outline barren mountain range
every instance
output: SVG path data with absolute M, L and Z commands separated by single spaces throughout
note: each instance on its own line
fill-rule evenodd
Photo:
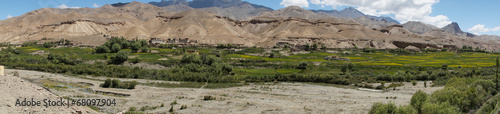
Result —
M 455 49 L 465 45 L 476 47 L 492 51 L 500 51 L 500 38 L 496 36 L 477 36 L 461 31 L 457 23 L 453 23 L 441 29 L 436 27 L 418 22 L 409 22 L 402 25 L 389 18 L 369 16 L 359 12 L 349 16 L 347 12 L 356 12 L 354 7 L 340 11 L 341 13 L 331 13 L 335 11 L 311 11 L 295 6 L 275 10 L 262 6 L 236 0 L 195 0 L 191 1 L 181 0 L 174 0 L 168 1 L 164 0 L 160 2 L 152 2 L 148 4 L 136 2 L 107 5 L 97 8 L 64 9 L 52 8 L 44 8 L 32 11 L 20 16 L 0 21 L 0 42 L 22 43 L 29 41 L 39 41 L 43 38 L 55 40 L 66 39 L 86 45 L 100 45 L 106 40 L 105 36 L 122 36 L 132 39 L 148 39 L 153 37 L 165 39 L 170 38 L 187 38 L 198 41 L 197 43 L 210 45 L 228 43 L 250 46 L 254 45 L 268 47 L 281 43 L 297 46 L 315 43 L 322 44 L 329 48 L 349 48 L 354 47 L 363 48 L 367 47 L 381 49 L 406 48 L 410 47 L 425 48 L 450 48 Z

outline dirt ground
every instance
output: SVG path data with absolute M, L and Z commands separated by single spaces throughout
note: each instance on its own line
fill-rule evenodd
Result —
M 410 83 L 404 83 L 404 86 L 398 87 L 394 90 L 384 91 L 378 91 L 369 89 L 357 88 L 353 86 L 325 85 L 302 83 L 281 83 L 253 84 L 237 87 L 218 89 L 206 89 L 202 87 L 198 88 L 166 88 L 152 87 L 139 85 L 133 90 L 124 89 L 100 88 L 98 85 L 104 82 L 98 80 L 65 75 L 48 73 L 33 71 L 6 69 L 6 73 L 18 71 L 22 79 L 41 85 L 57 82 L 74 83 L 83 82 L 92 83 L 93 86 L 69 88 L 63 89 L 51 89 L 52 92 L 60 96 L 68 96 L 74 99 L 89 99 L 93 98 L 106 99 L 116 99 L 116 106 L 107 106 L 99 107 L 100 111 L 104 113 L 118 113 L 125 112 L 131 107 L 136 107 L 138 111 L 143 107 L 157 107 L 155 108 L 144 108 L 147 113 L 159 113 L 168 112 L 172 105 L 175 112 L 182 113 L 327 113 L 350 114 L 363 114 L 368 112 L 374 102 L 393 102 L 399 105 L 408 105 L 410 101 L 412 94 L 421 89 L 429 94 L 443 87 L 433 87 L 423 88 L 423 82 L 419 82 L 415 87 Z M 8 109 L 12 108 L 13 111 L 23 111 L 23 109 L 18 107 L 5 107 L 9 105 L 13 106 L 17 97 L 24 96 L 21 94 L 12 94 L 11 97 L 0 98 L 6 102 L 2 102 L 0 109 Z M 130 94 L 128 97 L 105 94 L 100 94 L 82 91 L 85 87 L 94 90 Z M 204 96 L 211 96 L 217 98 L 214 100 L 204 100 Z M 12 88 L 6 89 L 2 86 L 3 91 L 17 91 L 17 88 Z M 164 81 L 142 80 L 136 80 L 140 82 L 162 82 Z M 181 110 L 182 105 L 188 106 L 186 109 Z M 41 92 L 38 94 L 52 94 L 48 92 Z M 168 83 L 180 83 L 176 82 L 168 81 Z M 121 81 L 128 81 L 133 79 L 127 79 Z M 48 97 L 50 96 L 40 96 L 40 98 Z M 106 79 L 104 78 L 95 78 L 98 79 Z M 30 97 L 35 95 L 25 96 Z M 161 107 L 162 103 L 165 106 Z
M 30 114 L 48 114 L 65 113 L 63 114 L 73 113 L 94 114 L 99 113 L 87 107 L 82 107 L 74 106 L 66 107 L 54 106 L 44 107 L 43 105 L 45 104 L 43 100 L 47 99 L 47 100 L 57 100 L 61 97 L 48 91 L 42 87 L 17 77 L 10 75 L 5 76 L 0 76 L 0 114 L 17 114 L 21 113 Z M 18 99 L 21 103 L 24 99 L 25 97 L 27 101 L 31 101 L 33 97 L 33 101 L 41 101 L 41 106 L 15 106 Z

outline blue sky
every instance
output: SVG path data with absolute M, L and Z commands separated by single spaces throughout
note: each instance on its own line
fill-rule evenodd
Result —
M 478 0 L 476 1 L 468 0 L 386 0 L 242 0 L 252 3 L 262 5 L 275 9 L 280 9 L 292 5 L 300 6 L 306 9 L 319 9 L 330 10 L 334 9 L 341 10 L 348 6 L 352 6 L 366 14 L 381 16 L 389 16 L 403 23 L 409 21 L 419 21 L 441 27 L 452 22 L 458 22 L 458 23 L 463 31 L 480 34 L 500 35 L 500 18 L 498 5 L 500 4 L 500 0 Z M 132 2 L 133 0 L 8 0 L 0 4 L 0 20 L 6 19 L 9 17 L 19 16 L 30 11 L 46 7 L 50 7 L 54 8 L 61 7 L 87 7 L 94 8 L 94 6 L 104 6 L 102 5 L 123 2 Z M 161 0 L 134 0 L 139 2 L 147 3 L 151 1 L 159 1 Z

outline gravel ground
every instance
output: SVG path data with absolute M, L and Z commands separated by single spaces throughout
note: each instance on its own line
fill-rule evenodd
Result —
M 18 71 L 21 77 L 26 80 L 32 80 L 32 82 L 39 84 L 44 81 L 35 81 L 38 80 L 47 80 L 47 79 L 70 83 L 84 82 L 93 83 L 94 86 L 87 87 L 96 90 L 127 94 L 132 96 L 126 97 L 90 93 L 81 91 L 80 88 L 72 88 L 60 90 L 50 90 L 60 96 L 68 96 L 74 98 L 85 98 L 116 99 L 116 106 L 108 106 L 100 107 L 101 112 L 108 113 L 117 113 L 124 112 L 131 107 L 136 107 L 138 110 L 146 106 L 157 108 L 151 109 L 146 109 L 145 112 L 152 113 L 160 113 L 167 112 L 173 105 L 174 112 L 185 113 L 330 113 L 334 112 L 340 114 L 363 114 L 368 112 L 374 102 L 393 102 L 399 105 L 408 105 L 410 101 L 412 94 L 421 89 L 429 94 L 443 87 L 433 87 L 423 88 L 423 82 L 419 82 L 415 87 L 410 83 L 404 83 L 404 86 L 398 87 L 394 90 L 384 91 L 376 91 L 349 86 L 327 85 L 322 85 L 303 83 L 281 83 L 253 84 L 237 87 L 219 89 L 191 88 L 161 88 L 138 85 L 134 90 L 123 89 L 103 88 L 97 87 L 103 81 L 85 79 L 71 76 L 33 71 L 6 69 L 7 73 Z M 17 80 L 0 78 L 2 82 L 1 86 L 3 91 L 9 91 L 1 93 L 11 97 L 0 98 L 5 102 L 1 105 L 0 109 L 8 109 L 15 112 L 23 112 L 26 107 L 14 107 L 15 99 L 19 97 L 53 98 L 57 98 L 57 96 L 50 93 L 33 84 L 21 81 L 18 77 Z M 29 86 L 22 88 L 10 84 L 6 85 L 5 82 L 19 82 Z M 136 80 L 140 82 L 157 82 L 174 83 L 170 81 Z M 71 109 L 63 108 L 53 108 L 56 110 L 71 112 Z M 211 96 L 217 98 L 214 100 L 203 100 L 205 96 Z M 43 110 L 46 108 L 39 107 L 27 110 L 33 110 L 38 109 Z M 180 110 L 182 105 L 188 106 L 186 109 Z M 7 94 L 10 92 L 17 92 L 17 94 Z M 95 79 L 105 79 L 102 76 Z M 128 81 L 134 79 L 122 79 Z M 6 106 L 11 104 L 11 108 Z M 20 90 L 26 92 L 18 92 Z M 163 108 L 160 104 L 164 104 Z

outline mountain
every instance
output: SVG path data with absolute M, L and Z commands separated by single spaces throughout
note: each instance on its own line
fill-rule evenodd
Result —
M 442 28 L 440 28 L 446 32 L 457 34 L 464 34 L 464 33 L 460 28 L 457 22 L 452 22 L 452 23 Z
M 169 6 L 174 5 L 183 4 L 188 5 L 189 3 L 189 1 L 185 0 L 162 0 L 159 2 L 149 2 L 149 4 L 150 4 L 161 7 Z
M 250 20 L 250 18 L 259 15 L 263 12 L 270 11 L 274 11 L 271 8 L 260 5 L 252 4 L 244 1 L 238 0 L 195 0 L 191 1 L 183 0 L 163 0 L 159 2 L 150 2 L 149 4 L 155 5 L 161 7 L 168 7 L 164 9 L 168 9 L 174 11 L 185 11 L 191 9 L 199 9 L 208 12 L 214 13 L 221 16 L 226 17 L 228 17 L 232 19 L 240 20 L 244 19 L 245 20 Z
M 323 15 L 319 14 L 313 12 L 302 8 L 298 6 L 290 6 L 285 8 L 273 11 L 264 12 L 260 15 L 258 16 L 276 17 L 286 17 L 284 18 L 293 17 L 298 17 L 306 19 L 322 19 L 331 18 L 335 18 L 335 17 L 327 15 Z
M 372 28 L 378 29 L 390 26 L 397 24 L 399 24 L 399 22 L 389 17 L 379 17 L 368 15 L 366 15 L 358 10 L 352 7 L 348 7 L 340 11 L 334 10 L 310 10 L 318 14 L 327 15 L 339 18 L 352 19 L 352 20 L 369 27 Z
M 21 43 L 31 41 L 38 41 L 43 42 L 67 39 L 78 44 L 98 46 L 105 42 L 108 36 L 121 36 L 131 39 L 140 39 L 159 38 L 163 39 L 174 38 L 186 38 L 200 45 L 234 44 L 244 46 L 252 46 L 271 47 L 279 43 L 285 43 L 291 46 L 299 46 L 316 43 L 331 48 L 350 48 L 354 47 L 363 48 L 389 49 L 413 47 L 420 48 L 445 48 L 456 49 L 464 45 L 490 50 L 500 49 L 499 42 L 484 41 L 480 38 L 468 38 L 455 35 L 441 30 L 429 35 L 413 33 L 405 29 L 403 25 L 392 25 L 375 29 L 362 23 L 354 21 L 354 19 L 344 19 L 331 16 L 318 14 L 296 6 L 292 6 L 274 11 L 265 11 L 251 18 L 238 20 L 204 11 L 214 7 L 206 8 L 191 9 L 184 5 L 162 7 L 136 2 L 100 6 L 100 8 L 60 9 L 56 8 L 44 8 L 32 11 L 20 16 L 0 21 L 0 42 Z M 362 16 L 357 18 L 368 21 L 383 22 Z M 179 7 L 187 11 L 173 11 Z M 242 6 L 251 6 L 251 4 L 242 4 Z M 238 12 L 235 8 L 234 12 L 227 12 L 232 13 Z M 231 7 L 219 8 L 226 9 Z
M 437 27 L 432 25 L 423 23 L 418 21 L 410 21 L 408 22 L 403 24 L 403 27 L 411 32 L 415 33 L 422 34 L 429 32 L 433 30 L 439 29 L 441 29 Z
M 319 14 L 328 15 L 340 18 L 348 18 L 355 19 L 361 17 L 365 17 L 373 19 L 378 21 L 382 21 L 391 22 L 396 24 L 400 24 L 399 22 L 389 17 L 385 17 L 381 16 L 379 17 L 375 16 L 367 15 L 352 7 L 349 7 L 340 11 L 334 10 L 310 10 L 312 11 Z

